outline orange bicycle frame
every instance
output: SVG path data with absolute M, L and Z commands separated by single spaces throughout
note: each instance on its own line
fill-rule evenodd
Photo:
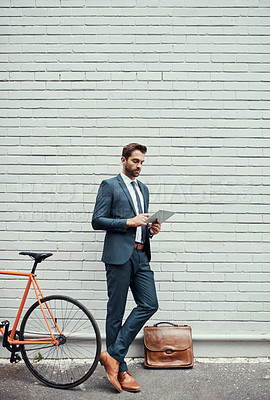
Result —
M 10 345 L 15 345 L 38 344 L 51 344 L 58 345 L 59 343 L 57 339 L 54 336 L 50 327 L 50 325 L 45 313 L 41 300 L 44 297 L 42 293 L 36 280 L 35 274 L 31 273 L 27 273 L 8 271 L 0 271 L 0 274 L 28 277 L 28 281 L 20 304 L 14 324 L 9 337 L 8 341 Z M 25 304 L 31 285 L 33 286 L 38 302 L 47 325 L 50 337 L 46 338 L 23 340 L 18 340 L 14 339 L 16 332 L 17 327 L 23 311 Z M 45 301 L 45 305 L 59 333 L 60 336 L 62 331 L 60 331 L 54 318 L 49 308 Z M 4 336 L 5 329 L 0 327 L 0 331 Z

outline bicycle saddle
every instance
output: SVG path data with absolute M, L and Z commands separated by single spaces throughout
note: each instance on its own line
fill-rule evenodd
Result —
M 23 255 L 28 255 L 36 261 L 36 263 L 39 263 L 46 259 L 46 258 L 51 256 L 52 255 L 54 254 L 52 253 L 41 253 L 25 252 L 21 252 L 18 254 Z

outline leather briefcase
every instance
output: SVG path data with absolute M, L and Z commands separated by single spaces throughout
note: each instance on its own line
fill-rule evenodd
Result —
M 145 350 L 144 366 L 148 368 L 172 368 L 193 367 L 194 363 L 193 348 L 191 327 L 187 325 L 176 325 L 169 322 L 160 322 L 152 326 L 148 326 L 144 328 L 144 352 Z M 162 324 L 168 324 L 171 326 L 158 326 Z

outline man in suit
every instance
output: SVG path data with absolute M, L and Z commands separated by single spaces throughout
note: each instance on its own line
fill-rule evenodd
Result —
M 147 149 L 145 146 L 135 143 L 131 143 L 123 148 L 121 160 L 123 166 L 122 171 L 118 176 L 102 181 L 98 191 L 92 219 L 92 225 L 95 230 L 106 230 L 102 259 L 105 264 L 106 271 L 108 298 L 106 324 L 106 344 L 107 350 L 102 352 L 100 361 L 105 368 L 108 377 L 113 386 L 119 391 L 124 390 L 135 392 L 140 390 L 140 386 L 130 374 L 124 359 L 131 344 L 148 319 L 157 311 L 158 307 L 154 278 L 149 263 L 151 257 L 149 239 L 160 231 L 160 220 L 156 221 L 150 225 L 145 222 L 148 217 L 149 193 L 147 186 L 137 179 L 141 171 Z M 137 305 L 130 313 L 124 324 L 122 324 L 126 303 L 129 287 Z

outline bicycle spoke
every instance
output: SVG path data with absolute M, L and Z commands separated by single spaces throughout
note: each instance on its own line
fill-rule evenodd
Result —
M 30 370 L 36 377 L 49 386 L 67 388 L 75 386 L 81 383 L 91 375 L 95 368 L 99 358 L 101 343 L 100 335 L 96 324 L 90 313 L 78 302 L 69 298 L 62 296 L 50 296 L 42 300 L 42 305 L 50 327 L 55 338 L 59 344 L 44 344 L 40 343 L 24 345 L 22 349 L 22 355 L 26 364 Z M 38 303 L 35 303 L 27 312 L 22 322 L 20 337 L 28 340 L 50 338 L 48 327 Z

